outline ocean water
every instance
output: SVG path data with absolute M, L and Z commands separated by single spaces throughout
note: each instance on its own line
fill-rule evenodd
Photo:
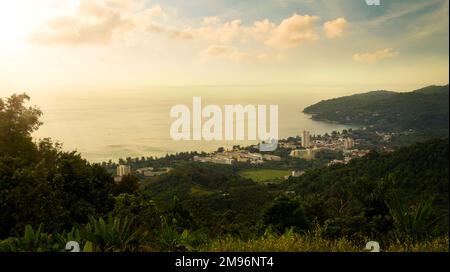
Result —
M 215 104 L 222 107 L 227 104 L 278 105 L 279 115 L 279 138 L 300 135 L 302 130 L 307 130 L 314 134 L 321 134 L 335 130 L 341 130 L 350 126 L 314 121 L 301 111 L 307 106 L 328 99 L 348 94 L 342 90 L 332 88 L 280 86 L 201 86 L 199 87 L 154 87 L 138 90 L 47 92 L 31 94 L 32 103 L 40 107 L 43 112 L 43 125 L 33 136 L 37 138 L 49 137 L 62 143 L 65 150 L 77 150 L 88 160 L 94 162 L 113 160 L 126 157 L 157 156 L 184 151 L 212 151 L 222 146 L 229 147 L 235 144 L 245 145 L 257 143 L 250 141 L 175 141 L 171 139 L 169 132 L 171 124 L 175 119 L 169 116 L 171 107 L 181 103 L 192 109 L 192 98 L 199 95 L 202 99 L 202 105 Z

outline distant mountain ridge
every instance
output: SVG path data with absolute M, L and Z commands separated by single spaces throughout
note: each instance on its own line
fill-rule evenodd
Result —
M 430 86 L 410 92 L 403 93 L 381 90 L 337 98 L 323 101 L 305 108 L 304 112 L 311 115 L 314 120 L 330 121 L 340 123 L 354 124 L 373 128 L 384 131 L 402 131 L 409 130 L 422 131 L 431 129 L 448 131 L 449 113 L 449 84 L 442 86 Z

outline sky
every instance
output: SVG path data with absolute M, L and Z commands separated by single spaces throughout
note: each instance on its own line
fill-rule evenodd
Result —
M 16 0 L 0 2 L 0 94 L 21 91 L 33 92 L 124 89 L 151 86 L 244 85 L 311 85 L 350 86 L 348 88 L 408 90 L 434 84 L 448 84 L 449 64 L 449 0 L 381 0 L 380 6 L 368 6 L 365 0 L 175 0 L 156 1 L 134 0 Z

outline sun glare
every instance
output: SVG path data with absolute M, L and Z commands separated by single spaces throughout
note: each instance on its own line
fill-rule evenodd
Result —
M 3 1 L 0 5 L 0 40 L 4 43 L 9 43 L 15 40 L 22 38 L 26 35 L 28 25 L 27 24 L 27 19 L 25 15 L 24 3 L 21 1 Z

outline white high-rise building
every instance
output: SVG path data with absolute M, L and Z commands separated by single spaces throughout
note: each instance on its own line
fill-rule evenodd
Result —
M 354 146 L 354 140 L 351 138 L 345 138 L 344 141 L 344 148 L 347 149 L 352 149 Z
M 301 143 L 303 148 L 309 148 L 311 146 L 311 142 L 310 135 L 309 131 L 306 131 L 306 130 L 302 132 L 302 136 Z
M 131 173 L 131 166 L 127 165 L 119 165 L 117 168 L 117 175 L 118 177 L 122 177 L 128 175 L 132 174 Z

